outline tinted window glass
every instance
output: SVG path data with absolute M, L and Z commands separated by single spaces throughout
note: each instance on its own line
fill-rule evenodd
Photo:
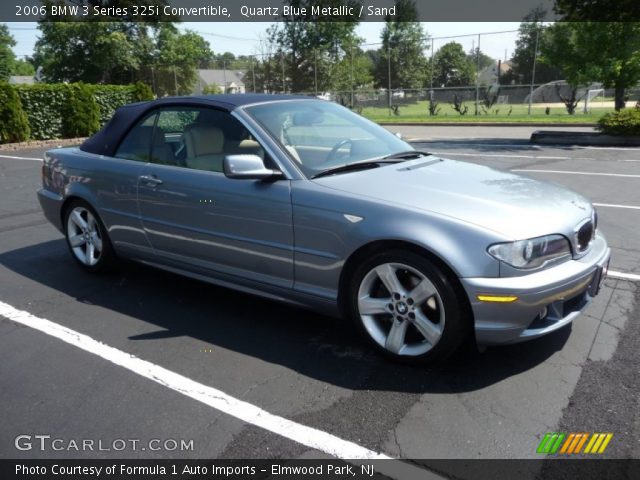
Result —
M 275 168 L 273 162 L 265 158 L 264 150 L 243 125 L 229 113 L 212 109 L 184 107 L 172 107 L 159 110 L 136 126 L 127 136 L 118 150 L 116 156 L 129 159 L 183 167 L 208 171 L 223 172 L 223 157 L 233 154 L 255 154 L 266 160 L 268 168 Z

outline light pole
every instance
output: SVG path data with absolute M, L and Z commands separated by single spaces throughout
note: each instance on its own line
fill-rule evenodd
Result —
M 528 110 L 528 115 L 531 115 L 533 95 L 535 76 L 536 63 L 538 52 L 538 48 L 540 28 L 536 28 L 536 37 L 533 58 L 532 75 L 531 79 L 529 99 Z

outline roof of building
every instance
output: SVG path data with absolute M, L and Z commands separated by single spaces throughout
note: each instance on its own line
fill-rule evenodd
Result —
M 232 83 L 238 85 L 244 84 L 243 79 L 245 72 L 241 71 L 233 70 L 202 69 L 198 70 L 198 75 L 201 80 L 207 84 L 222 85 L 228 86 Z
M 26 84 L 30 85 L 35 83 L 35 80 L 33 76 L 10 76 L 9 81 L 10 84 Z

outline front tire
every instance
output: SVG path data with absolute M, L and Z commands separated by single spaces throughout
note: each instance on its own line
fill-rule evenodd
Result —
M 112 266 L 115 258 L 107 232 L 94 209 L 87 202 L 78 199 L 71 202 L 65 210 L 64 223 L 66 241 L 73 258 L 84 269 L 92 273 L 102 271 Z
M 350 287 L 350 312 L 356 327 L 369 344 L 392 360 L 413 363 L 423 363 L 441 360 L 454 353 L 465 339 L 467 333 L 464 300 L 442 270 L 424 257 L 412 252 L 396 250 L 377 254 L 364 262 L 354 272 Z

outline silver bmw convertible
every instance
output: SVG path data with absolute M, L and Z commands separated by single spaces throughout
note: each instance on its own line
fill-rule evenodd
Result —
M 598 229 L 596 210 L 586 198 L 559 186 L 473 164 L 440 158 L 417 150 L 385 129 L 334 103 L 307 97 L 264 95 L 219 95 L 196 97 L 169 98 L 121 107 L 106 126 L 78 148 L 53 149 L 45 154 L 39 200 L 47 218 L 65 235 L 71 255 L 83 269 L 96 273 L 112 265 L 118 256 L 204 281 L 312 309 L 351 321 L 371 346 L 395 360 L 427 362 L 445 358 L 469 337 L 481 345 L 507 344 L 537 338 L 570 324 L 597 294 L 607 269 L 611 251 Z

